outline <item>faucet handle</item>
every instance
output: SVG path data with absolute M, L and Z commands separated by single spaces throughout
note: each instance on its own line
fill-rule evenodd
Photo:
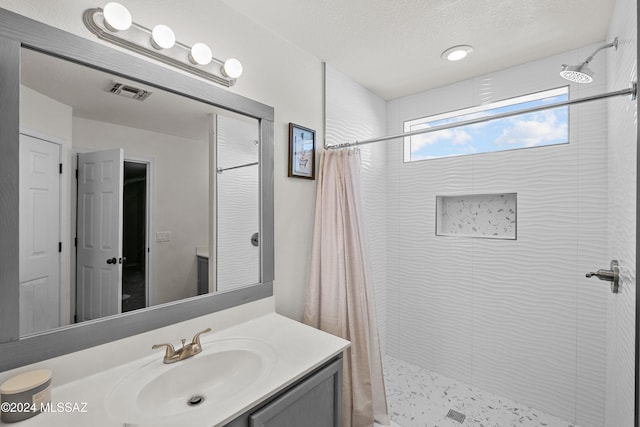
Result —
M 197 347 L 200 347 L 200 335 L 206 333 L 211 332 L 211 328 L 208 328 L 199 332 L 193 337 L 192 342 L 191 344 Z
M 156 344 L 152 346 L 152 349 L 156 349 L 164 347 L 166 347 L 165 358 L 165 360 L 174 356 L 175 354 L 175 350 L 172 344 L 166 343 L 162 344 Z

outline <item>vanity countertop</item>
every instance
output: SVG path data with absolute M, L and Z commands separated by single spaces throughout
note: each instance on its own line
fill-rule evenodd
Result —
M 349 346 L 350 342 L 307 326 L 275 313 L 269 313 L 230 327 L 201 337 L 202 346 L 205 350 L 208 345 L 215 345 L 215 341 L 241 338 L 259 340 L 274 348 L 277 355 L 275 364 L 269 370 L 264 380 L 244 393 L 241 399 L 234 400 L 224 405 L 224 411 L 219 410 L 208 412 L 194 421 L 179 424 L 184 427 L 213 426 L 222 426 L 269 397 L 277 393 L 340 353 Z M 73 427 L 89 425 L 96 427 L 123 427 L 122 421 L 112 418 L 104 403 L 107 395 L 122 379 L 138 370 L 142 366 L 157 360 L 162 360 L 163 351 L 150 349 L 148 356 L 127 363 L 53 388 L 51 407 L 60 411 L 43 413 L 14 425 L 29 427 Z M 186 364 L 200 356 L 196 355 L 191 359 L 178 362 Z M 166 337 L 171 342 L 178 341 L 178 337 Z

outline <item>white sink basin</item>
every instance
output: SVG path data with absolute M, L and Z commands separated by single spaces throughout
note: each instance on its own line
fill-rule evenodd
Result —
M 267 343 L 254 339 L 237 338 L 205 342 L 202 343 L 203 350 L 200 354 L 173 364 L 163 364 L 162 359 L 164 353 L 158 352 L 157 359 L 144 365 L 119 381 L 107 394 L 105 401 L 106 408 L 111 417 L 121 422 L 130 424 L 179 425 L 192 416 L 201 417 L 205 411 L 210 411 L 223 406 L 231 400 L 239 398 L 264 377 L 276 362 L 275 350 Z

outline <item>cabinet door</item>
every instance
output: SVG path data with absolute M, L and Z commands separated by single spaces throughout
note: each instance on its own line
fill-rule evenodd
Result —
M 342 359 L 338 359 L 311 377 L 285 393 L 264 407 L 249 416 L 249 427 L 341 427 L 342 407 L 341 385 L 342 379 Z

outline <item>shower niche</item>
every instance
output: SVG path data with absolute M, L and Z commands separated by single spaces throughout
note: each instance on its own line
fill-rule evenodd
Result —
M 517 193 L 495 193 L 493 194 L 445 195 L 436 196 L 436 236 L 451 236 L 496 239 L 517 240 Z

